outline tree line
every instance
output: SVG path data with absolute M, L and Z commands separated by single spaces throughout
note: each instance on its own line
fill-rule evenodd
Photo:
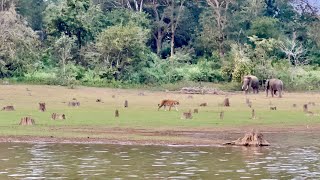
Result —
M 0 77 L 32 82 L 67 85 L 80 83 L 91 85 L 122 84 L 147 84 L 158 85 L 182 81 L 205 82 L 226 82 L 239 83 L 244 75 L 253 74 L 260 79 L 275 77 L 282 79 L 288 87 L 299 89 L 315 89 L 320 87 L 320 75 L 319 71 L 320 57 L 319 9 L 320 5 L 306 0 L 0 0 Z

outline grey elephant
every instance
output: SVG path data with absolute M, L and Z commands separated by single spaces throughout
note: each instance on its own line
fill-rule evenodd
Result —
M 272 97 L 278 92 L 279 94 L 279 98 L 283 97 L 282 96 L 283 86 L 283 82 L 281 80 L 277 79 L 267 79 L 266 82 L 266 86 L 265 84 L 266 90 L 266 95 L 268 98 L 268 91 L 270 90 Z
M 246 94 L 247 92 L 248 94 L 250 87 L 253 89 L 253 93 L 259 93 L 259 81 L 257 77 L 252 75 L 248 75 L 243 77 L 243 81 L 242 90 L 244 90 Z

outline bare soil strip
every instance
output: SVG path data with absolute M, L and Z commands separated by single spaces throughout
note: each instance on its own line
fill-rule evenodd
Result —
M 187 129 L 183 130 L 166 130 L 144 129 L 122 128 L 83 128 L 63 127 L 59 127 L 60 130 L 66 130 L 78 133 L 86 133 L 110 135 L 108 138 L 84 137 L 57 137 L 51 136 L 47 137 L 35 136 L 0 136 L 0 142 L 38 143 L 58 143 L 91 144 L 106 144 L 129 145 L 155 145 L 168 146 L 172 145 L 181 146 L 220 146 L 228 141 L 233 140 L 243 135 L 244 132 L 252 131 L 252 129 L 261 130 L 260 132 L 264 134 L 265 138 L 269 140 L 271 143 L 283 143 L 281 139 L 291 136 L 307 135 L 312 136 L 320 136 L 320 125 L 316 125 L 311 127 L 301 126 L 279 127 L 258 126 L 260 127 L 249 126 L 234 128 Z M 52 128 L 52 130 L 57 130 L 57 128 Z

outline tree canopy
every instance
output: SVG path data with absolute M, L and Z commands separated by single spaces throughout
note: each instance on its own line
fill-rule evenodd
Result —
M 35 77 L 39 74 L 55 74 L 55 77 L 68 76 L 68 72 L 73 72 L 75 81 L 95 83 L 129 83 L 152 84 L 174 83 L 178 81 L 240 82 L 243 75 L 254 74 L 263 79 L 274 77 L 282 78 L 287 84 L 294 84 L 294 79 L 299 78 L 295 70 L 303 68 L 305 74 L 312 71 L 313 75 L 317 73 L 320 65 L 320 35 L 319 30 L 320 24 L 319 11 L 320 5 L 311 0 L 213 0 L 197 1 L 175 0 L 0 0 L 0 77 Z M 320 78 L 314 81 L 320 83 Z M 300 78 L 305 77 L 300 74 Z

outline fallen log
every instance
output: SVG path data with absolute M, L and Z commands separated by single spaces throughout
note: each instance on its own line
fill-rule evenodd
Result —
M 182 89 L 181 87 L 180 93 L 187 94 L 210 94 L 221 95 L 225 95 L 225 92 L 222 91 L 217 89 L 212 88 L 200 87 L 183 87 Z
M 264 139 L 262 134 L 258 132 L 255 132 L 251 131 L 253 132 L 247 133 L 243 136 L 245 137 L 239 138 L 236 140 L 231 142 L 225 143 L 225 145 L 229 145 L 244 146 L 269 146 L 270 144 L 269 142 Z

